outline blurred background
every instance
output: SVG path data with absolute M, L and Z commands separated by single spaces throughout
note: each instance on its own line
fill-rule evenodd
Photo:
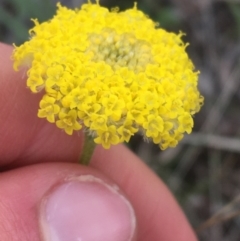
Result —
M 140 136 L 134 136 L 129 144 L 130 148 L 148 164 L 166 183 L 180 203 L 192 225 L 197 232 L 199 239 L 203 241 L 240 241 L 240 126 L 240 93 L 239 89 L 240 79 L 240 0 L 138 0 L 138 8 L 145 12 L 153 20 L 160 23 L 160 27 L 176 33 L 180 31 L 185 32 L 184 41 L 190 43 L 187 50 L 197 69 L 201 71 L 199 82 L 199 90 L 205 98 L 205 103 L 201 111 L 195 117 L 195 125 L 193 133 L 185 137 L 176 148 L 161 151 L 151 143 L 145 143 Z M 47 20 L 55 13 L 57 0 L 0 0 L 0 41 L 11 44 L 13 43 L 20 44 L 28 39 L 28 29 L 32 27 L 31 18 L 38 18 L 40 22 Z M 134 0 L 101 0 L 101 5 L 111 8 L 117 6 L 122 10 L 132 7 Z M 78 7 L 85 1 L 79 0 L 59 0 L 62 4 L 71 7 Z

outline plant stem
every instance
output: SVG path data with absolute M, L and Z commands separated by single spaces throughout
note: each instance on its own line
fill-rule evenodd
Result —
M 82 152 L 79 159 L 79 163 L 83 165 L 89 165 L 90 161 L 94 151 L 96 145 L 93 140 L 93 138 L 86 133 L 85 132 L 84 139 L 84 143 Z

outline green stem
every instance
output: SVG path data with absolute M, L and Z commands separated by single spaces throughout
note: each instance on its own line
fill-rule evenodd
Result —
M 79 163 L 83 165 L 89 165 L 90 161 L 94 151 L 96 145 L 93 140 L 93 138 L 86 133 L 85 132 L 84 139 L 84 143 L 83 147 L 82 152 L 79 159 Z

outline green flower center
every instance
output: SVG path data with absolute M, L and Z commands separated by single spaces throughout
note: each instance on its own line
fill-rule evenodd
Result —
M 149 45 L 146 41 L 137 39 L 133 34 L 127 33 L 121 34 L 117 34 L 114 30 L 110 29 L 105 29 L 100 33 L 93 33 L 89 35 L 88 39 L 89 43 L 89 47 L 87 48 L 86 53 L 90 53 L 92 56 L 92 61 L 97 62 L 103 61 L 111 66 L 115 70 L 121 67 L 128 67 L 128 69 L 138 73 L 144 71 L 149 63 L 153 63 L 153 58 L 151 53 L 151 49 Z

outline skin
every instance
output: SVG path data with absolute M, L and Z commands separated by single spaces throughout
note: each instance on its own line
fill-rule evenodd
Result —
M 85 173 L 90 173 L 110 180 L 121 188 L 135 209 L 138 224 L 137 241 L 155 240 L 168 241 L 197 241 L 196 237 L 185 216 L 172 195 L 163 182 L 137 157 L 122 145 L 112 146 L 109 151 L 97 146 L 89 168 L 76 164 L 82 145 L 82 135 L 76 133 L 72 136 L 68 136 L 54 125 L 49 123 L 44 119 L 38 119 L 37 114 L 38 106 L 41 94 L 32 94 L 26 87 L 26 76 L 23 71 L 17 72 L 13 71 L 11 56 L 13 50 L 11 46 L 0 44 L 0 158 L 0 232 L 2 241 L 15 240 L 36 241 L 41 240 L 39 225 L 39 205 L 42 198 L 48 192 L 50 187 L 63 180 L 66 175 L 79 175 Z

